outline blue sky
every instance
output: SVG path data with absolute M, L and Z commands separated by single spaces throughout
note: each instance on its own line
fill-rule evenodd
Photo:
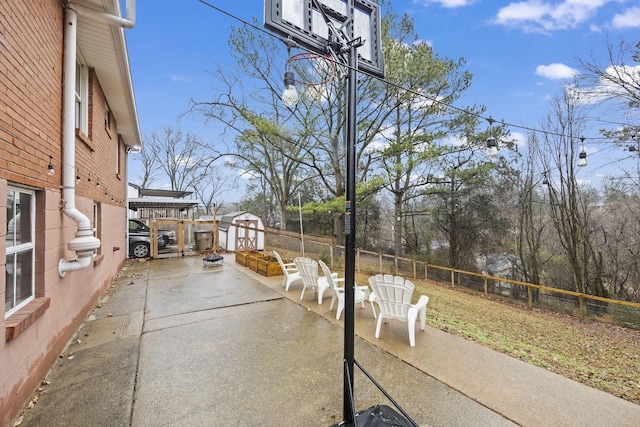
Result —
M 391 6 L 394 14 L 408 13 L 414 19 L 416 30 L 421 39 L 429 42 L 439 56 L 453 59 L 466 58 L 466 67 L 473 75 L 473 83 L 458 106 L 475 104 L 487 106 L 486 115 L 513 124 L 536 128 L 545 114 L 550 111 L 550 98 L 558 94 L 560 85 L 578 71 L 578 59 L 588 60 L 592 54 L 606 63 L 606 39 L 615 44 L 621 39 L 634 44 L 640 40 L 640 4 L 635 0 L 574 0 L 554 1 L 526 0 L 517 2 L 478 0 L 391 0 Z M 168 126 L 192 132 L 208 140 L 215 139 L 220 130 L 211 125 L 205 126 L 201 118 L 189 116 L 178 118 L 189 109 L 189 99 L 207 100 L 214 80 L 207 74 L 219 66 L 226 69 L 231 63 L 227 42 L 230 28 L 241 26 L 240 22 L 195 0 L 154 0 L 137 2 L 137 25 L 126 33 L 141 130 L 144 135 Z M 262 24 L 264 0 L 206 0 L 211 4 L 243 20 L 251 22 L 255 18 Z M 134 155 L 130 180 L 135 182 L 138 175 Z M 514 128 L 511 132 L 525 132 Z

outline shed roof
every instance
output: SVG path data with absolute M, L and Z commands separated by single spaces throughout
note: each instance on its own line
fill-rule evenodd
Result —
M 185 199 L 163 198 L 157 197 L 155 198 L 130 198 L 128 202 L 129 209 L 136 211 L 141 208 L 159 209 L 172 208 L 183 210 L 189 209 L 197 207 L 200 203 L 199 201 L 194 199 L 190 200 Z

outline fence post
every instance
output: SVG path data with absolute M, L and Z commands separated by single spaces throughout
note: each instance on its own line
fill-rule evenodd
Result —
M 583 305 L 583 299 L 582 295 L 580 295 L 578 296 L 578 300 L 579 318 L 582 320 L 584 320 Z
M 424 267 L 425 275 L 425 280 L 428 280 L 428 263 L 425 263 Z
M 333 270 L 334 266 L 334 257 L 333 244 L 330 244 L 329 246 L 330 258 L 331 267 Z
M 382 257 L 382 253 L 379 253 L 379 270 L 380 274 L 383 274 L 383 266 Z
M 360 251 L 359 247 L 356 251 L 356 268 L 359 273 L 360 271 Z
M 413 273 L 414 279 L 417 279 L 416 261 L 414 259 L 413 261 Z
M 398 269 L 398 259 L 397 255 L 394 255 L 394 260 L 395 270 L 394 275 L 398 275 L 399 274 Z
M 531 286 L 527 286 L 528 300 L 528 308 L 531 309 L 532 309 L 532 291 Z
M 487 291 L 487 276 L 485 275 L 483 275 L 484 279 L 484 292 L 486 296 L 488 292 Z
M 451 271 L 451 286 L 454 287 L 455 285 L 455 271 L 453 268 Z

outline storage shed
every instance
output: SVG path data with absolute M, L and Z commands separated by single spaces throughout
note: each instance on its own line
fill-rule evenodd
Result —
M 265 228 L 261 218 L 249 212 L 243 211 L 226 213 L 219 217 L 219 226 L 218 230 L 219 242 L 219 247 L 227 251 L 232 251 L 249 250 L 260 251 L 264 250 L 264 243 L 265 239 L 264 232 Z

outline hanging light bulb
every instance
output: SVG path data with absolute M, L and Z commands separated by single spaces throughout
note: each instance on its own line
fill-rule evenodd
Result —
M 48 171 L 48 174 L 51 176 L 55 175 L 55 171 L 54 167 L 52 163 L 52 156 L 48 156 L 50 157 L 50 159 L 49 163 L 47 167 Z
M 298 94 L 295 85 L 295 79 L 293 71 L 285 71 L 284 78 L 284 85 L 285 89 L 282 95 L 282 100 L 286 107 L 292 107 L 296 105 L 298 101 Z
M 492 132 L 492 126 L 495 121 L 491 116 L 486 120 L 489 122 L 490 128 L 490 135 L 487 139 L 486 141 L 487 151 L 487 155 L 489 158 L 493 158 L 497 156 L 498 152 L 497 143 L 495 138 L 493 137 Z
M 579 156 L 577 164 L 579 167 L 583 167 L 587 165 L 587 154 L 585 150 L 584 149 L 584 136 L 580 138 L 582 145 L 582 149 L 580 153 L 579 152 Z
M 495 138 L 491 135 L 487 140 L 486 142 L 487 146 L 487 156 L 491 158 L 492 158 L 496 157 L 498 153 L 497 144 Z
M 579 167 L 583 167 L 587 165 L 587 159 L 586 161 L 587 155 L 587 154 L 583 149 L 579 154 L 579 156 L 577 164 Z

